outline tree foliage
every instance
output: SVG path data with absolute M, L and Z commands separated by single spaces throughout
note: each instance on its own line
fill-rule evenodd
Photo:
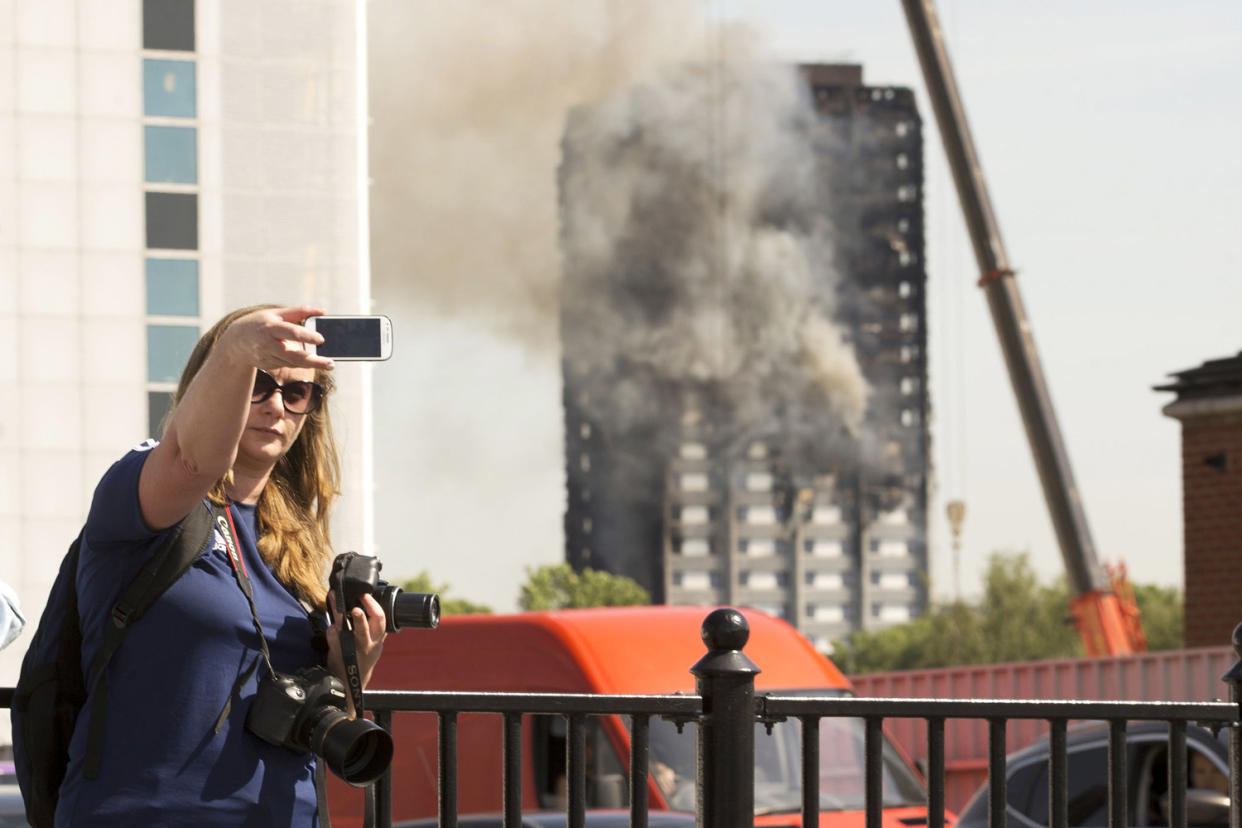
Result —
M 527 580 L 521 587 L 518 603 L 523 610 L 542 610 L 607 606 L 623 606 L 646 605 L 650 603 L 650 595 L 634 579 L 588 568 L 576 573 L 568 564 L 543 565 L 535 569 L 526 568 Z
M 493 611 L 491 607 L 462 598 L 447 598 L 446 595 L 451 588 L 451 584 L 445 583 L 437 585 L 433 582 L 429 573 L 425 569 L 416 576 L 403 582 L 400 587 L 407 592 L 436 593 L 440 596 L 441 616 L 469 614 L 489 614 Z
M 834 644 L 833 659 L 846 674 L 1083 656 L 1083 647 L 1069 614 L 1069 591 L 1064 577 L 1049 585 L 1040 583 L 1025 553 L 997 553 L 990 557 L 984 579 L 984 594 L 979 604 L 956 602 L 935 606 L 915 621 L 874 632 L 859 631 Z M 1150 650 L 1180 648 L 1182 639 L 1182 600 L 1176 589 L 1138 584 L 1134 589 Z
M 1135 585 L 1133 589 L 1136 603 L 1138 607 L 1148 649 L 1153 651 L 1158 650 L 1179 649 L 1184 646 L 1184 607 L 1182 595 L 1176 588 L 1155 585 Z

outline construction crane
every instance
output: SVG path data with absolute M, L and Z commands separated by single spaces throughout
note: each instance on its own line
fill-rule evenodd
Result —
M 1147 650 L 1139 616 L 1123 566 L 1109 572 L 1099 562 L 1015 278 L 1007 257 L 966 119 L 932 0 L 902 0 L 903 6 L 981 274 L 979 285 L 984 290 L 1062 555 L 1072 594 L 1070 610 L 1088 655 L 1121 655 Z

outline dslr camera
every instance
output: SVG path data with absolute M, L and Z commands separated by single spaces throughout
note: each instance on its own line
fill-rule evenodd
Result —
M 322 756 L 329 769 L 350 784 L 359 787 L 372 783 L 388 769 L 393 755 L 393 742 L 389 733 L 367 718 L 351 718 L 347 713 L 347 688 L 343 682 L 321 667 L 312 667 L 293 675 L 279 674 L 263 678 L 247 716 L 246 728 L 269 743 Z M 336 556 L 330 573 L 328 603 L 333 611 L 346 617 L 370 593 L 385 611 L 387 632 L 395 632 L 404 627 L 434 628 L 439 624 L 440 604 L 435 593 L 408 593 L 379 579 L 381 564 L 376 558 L 351 552 Z M 357 699 L 361 699 L 357 665 L 348 657 L 346 667 Z
M 354 608 L 361 606 L 362 596 L 371 594 L 384 610 L 388 632 L 395 632 L 404 627 L 432 629 L 438 626 L 440 615 L 440 602 L 436 593 L 409 593 L 380 579 L 379 575 L 382 565 L 377 558 L 350 552 L 336 556 L 329 578 L 329 603 L 335 612 L 347 614 Z
M 323 668 L 311 667 L 293 675 L 281 674 L 266 677 L 259 682 L 258 691 L 247 715 L 246 726 L 250 732 L 272 744 L 313 753 L 323 758 L 331 770 L 351 785 L 364 786 L 374 781 L 388 769 L 393 755 L 393 740 L 385 730 L 365 718 L 351 718 L 346 712 L 347 696 L 344 683 Z

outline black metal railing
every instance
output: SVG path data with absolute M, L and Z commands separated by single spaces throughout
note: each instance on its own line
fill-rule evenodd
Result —
M 630 820 L 635 828 L 647 827 L 648 723 L 651 715 L 698 723 L 697 801 L 698 825 L 714 828 L 747 828 L 754 825 L 754 724 L 798 720 L 802 729 L 802 826 L 819 826 L 819 721 L 827 717 L 858 718 L 865 722 L 864 828 L 880 828 L 884 809 L 881 771 L 884 720 L 913 717 L 927 722 L 927 828 L 945 828 L 944 722 L 948 719 L 979 719 L 989 722 L 989 828 L 1006 828 L 1006 726 L 1013 719 L 1041 719 L 1050 723 L 1049 776 L 1049 828 L 1068 828 L 1066 735 L 1069 722 L 1100 721 L 1108 725 L 1108 815 L 1110 828 L 1126 825 L 1126 722 L 1156 721 L 1169 723 L 1169 826 L 1186 826 L 1186 726 L 1190 723 L 1237 731 L 1241 717 L 1238 690 L 1242 683 L 1242 624 L 1234 634 L 1240 662 L 1224 677 L 1234 691 L 1232 702 L 1104 702 L 1094 701 L 894 699 L 754 694 L 754 676 L 759 670 L 744 652 L 748 631 L 743 614 L 724 608 L 708 615 L 701 630 L 709 651 L 691 669 L 697 680 L 697 695 L 649 696 L 613 696 L 508 693 L 482 694 L 410 692 L 372 692 L 367 700 L 386 726 L 393 712 L 436 712 L 440 717 L 440 826 L 457 828 L 455 714 L 461 712 L 502 714 L 505 718 L 504 826 L 515 828 L 521 823 L 521 714 L 555 713 L 568 717 L 568 827 L 585 826 L 584 746 L 581 738 L 583 717 L 623 713 L 632 717 L 629 765 Z M 1242 740 L 1230 738 L 1231 828 L 1242 828 L 1239 818 Z M 388 828 L 390 812 L 384 807 L 379 825 Z M 387 779 L 378 791 L 380 801 L 388 799 Z
M 585 825 L 586 781 L 585 719 L 589 716 L 623 715 L 631 718 L 631 748 L 628 767 L 631 825 L 637 828 L 647 827 L 648 801 L 648 761 L 647 738 L 651 716 L 699 720 L 703 714 L 701 695 L 611 695 L 534 693 L 470 693 L 423 691 L 371 691 L 366 694 L 367 709 L 374 711 L 378 723 L 390 730 L 393 712 L 435 713 L 439 721 L 439 817 L 442 828 L 457 828 L 458 768 L 456 734 L 459 713 L 488 713 L 503 716 L 502 763 L 503 810 L 505 826 L 520 826 L 522 781 L 521 749 L 523 715 L 558 714 L 567 718 L 566 777 L 569 827 Z M 391 826 L 391 781 L 388 774 L 376 782 L 376 822 L 382 828 Z
M 1185 825 L 1186 760 L 1185 737 L 1187 723 L 1232 728 L 1240 723 L 1237 703 L 1110 702 L 844 698 L 810 698 L 770 694 L 757 698 L 758 715 L 765 720 L 795 717 L 804 725 L 803 747 L 818 742 L 807 737 L 818 732 L 818 720 L 824 717 L 860 717 L 866 722 L 866 784 L 865 828 L 880 828 L 882 807 L 879 784 L 880 738 L 885 718 L 919 718 L 927 722 L 928 744 L 927 781 L 927 828 L 944 828 L 944 724 L 947 719 L 983 719 L 989 723 L 988 780 L 990 828 L 1003 828 L 1006 824 L 1006 723 L 1012 719 L 1040 719 L 1050 723 L 1049 778 L 1050 828 L 1067 828 L 1066 733 L 1069 721 L 1102 721 L 1108 723 L 1109 826 L 1126 826 L 1126 722 L 1156 721 L 1169 723 L 1171 747 L 1169 761 L 1171 826 Z M 807 784 L 818 779 L 818 762 L 812 752 L 803 759 L 803 826 L 818 825 L 818 806 L 812 800 L 815 788 Z M 1237 755 L 1239 739 L 1230 739 L 1231 764 Z
M 1169 828 L 1187 826 L 1187 726 L 1192 723 L 1216 730 L 1229 729 L 1229 828 L 1242 828 L 1242 740 L 1239 736 L 1242 703 L 1242 623 L 1233 633 L 1239 660 L 1223 678 L 1231 688 L 1231 702 L 1131 702 L 947 699 L 889 699 L 754 693 L 756 666 L 743 651 L 749 631 L 741 611 L 720 608 L 707 615 L 701 631 L 708 651 L 690 670 L 696 677 L 695 695 L 605 695 L 549 693 L 486 693 L 370 691 L 365 698 L 378 723 L 391 731 L 393 714 L 432 713 L 438 717 L 438 823 L 445 828 L 458 828 L 458 715 L 480 713 L 498 714 L 503 720 L 502 802 L 504 828 L 518 828 L 522 821 L 522 755 L 523 715 L 555 715 L 566 719 L 566 815 L 569 828 L 586 826 L 586 723 L 589 717 L 620 715 L 630 718 L 628 770 L 630 824 L 636 828 L 648 826 L 649 736 L 652 716 L 697 725 L 696 799 L 697 825 L 713 828 L 749 828 L 754 825 L 756 726 L 796 721 L 801 729 L 801 818 L 804 828 L 820 825 L 820 721 L 829 717 L 862 720 L 864 732 L 864 827 L 880 828 L 884 806 L 883 726 L 886 719 L 919 718 L 927 724 L 926 815 L 928 828 L 945 828 L 945 721 L 953 718 L 988 721 L 988 828 L 1007 826 L 1006 730 L 1009 720 L 1040 719 L 1049 722 L 1048 809 L 1050 828 L 1068 828 L 1067 729 L 1070 722 L 1099 721 L 1107 724 L 1107 815 L 1110 828 L 1127 826 L 1126 723 L 1160 721 L 1168 724 Z M 388 773 L 376 783 L 376 825 L 392 827 L 392 781 Z M 12 704 L 12 688 L 0 688 L 0 707 Z

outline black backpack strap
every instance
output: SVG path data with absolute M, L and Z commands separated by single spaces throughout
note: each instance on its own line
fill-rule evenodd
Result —
M 113 655 L 123 640 L 128 629 L 171 585 L 177 581 L 204 550 L 210 538 L 214 521 L 212 507 L 205 500 L 170 530 L 162 545 L 124 591 L 111 611 L 111 621 L 99 650 L 92 664 L 88 683 L 91 700 L 91 710 L 83 774 L 89 779 L 97 779 L 99 774 L 105 726 L 107 686 L 106 669 Z

